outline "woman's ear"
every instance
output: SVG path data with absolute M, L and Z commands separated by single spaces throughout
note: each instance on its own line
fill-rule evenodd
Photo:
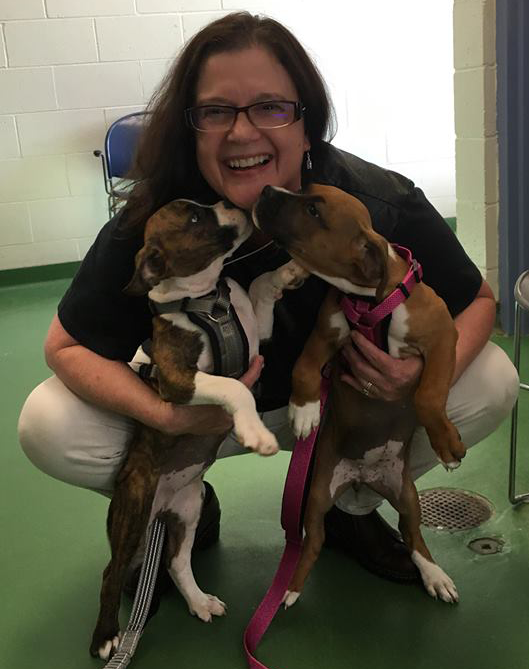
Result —
M 310 150 L 311 146 L 310 140 L 309 139 L 307 135 L 305 133 L 304 137 L 303 150 L 305 152 Z

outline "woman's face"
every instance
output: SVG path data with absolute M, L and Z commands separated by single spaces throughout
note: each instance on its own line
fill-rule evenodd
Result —
M 215 191 L 241 208 L 250 209 L 259 196 L 264 186 L 269 185 L 295 190 L 301 187 L 301 166 L 304 152 L 311 147 L 305 135 L 303 119 L 285 127 L 273 129 L 258 129 L 251 124 L 246 114 L 242 112 L 238 114 L 232 130 L 217 132 L 196 132 L 196 152 L 199 169 L 206 180 Z M 298 94 L 291 78 L 275 57 L 262 47 L 252 47 L 241 51 L 221 53 L 211 56 L 205 63 L 199 76 L 195 105 L 220 104 L 240 107 L 267 100 L 280 100 L 299 101 Z M 249 167 L 236 167 L 231 161 L 266 156 L 266 162 Z

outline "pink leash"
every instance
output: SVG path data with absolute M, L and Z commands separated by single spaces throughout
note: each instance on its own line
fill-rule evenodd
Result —
M 282 502 L 281 524 L 285 532 L 286 544 L 280 563 L 270 587 L 251 619 L 244 633 L 244 646 L 247 662 L 250 669 L 268 669 L 252 655 L 280 606 L 294 572 L 300 556 L 303 542 L 302 533 L 302 501 L 314 446 L 318 432 L 316 427 L 307 438 L 298 440 L 292 454 L 285 483 Z M 323 375 L 321 384 L 320 409 L 320 419 L 323 413 L 329 390 L 330 380 Z

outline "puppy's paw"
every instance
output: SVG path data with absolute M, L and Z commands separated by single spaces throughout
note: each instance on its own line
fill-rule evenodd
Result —
M 245 447 L 261 455 L 266 456 L 273 455 L 278 452 L 279 448 L 276 437 L 267 429 L 257 415 L 249 415 L 241 411 L 233 414 L 234 424 L 234 430 L 237 440 Z
M 440 566 L 428 560 L 422 556 L 415 550 L 412 555 L 413 560 L 419 569 L 424 586 L 430 596 L 436 599 L 439 598 L 448 603 L 458 603 L 459 597 L 456 586 L 452 580 L 444 571 Z
M 297 438 L 307 438 L 313 430 L 319 425 L 320 419 L 320 400 L 312 402 L 308 402 L 306 405 L 299 406 L 291 401 L 289 404 L 288 416 L 294 433 Z
M 452 471 L 461 465 L 461 461 L 465 456 L 466 452 L 466 448 L 462 441 L 456 428 L 449 422 L 448 423 L 440 436 L 431 437 L 431 443 L 438 459 L 447 471 Z
M 199 619 L 205 622 L 212 622 L 212 616 L 222 616 L 226 614 L 227 608 L 226 604 L 216 597 L 210 594 L 202 593 L 202 595 L 194 601 L 189 603 L 189 610 L 192 615 L 196 615 Z
M 282 603 L 284 604 L 284 608 L 287 609 L 297 602 L 296 601 L 299 599 L 301 593 L 299 592 L 291 591 L 287 590 L 283 598 Z
M 101 641 L 93 640 L 90 650 L 91 655 L 99 658 L 107 662 L 116 652 L 119 646 L 121 639 L 121 635 L 119 632 L 117 636 Z
M 293 259 L 272 273 L 275 275 L 273 282 L 274 283 L 283 290 L 284 289 L 290 290 L 299 288 L 303 284 L 305 279 L 309 276 L 309 273 L 298 265 Z

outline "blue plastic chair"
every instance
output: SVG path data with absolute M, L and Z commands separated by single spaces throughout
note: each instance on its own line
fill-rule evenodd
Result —
M 127 198 L 128 191 L 123 181 L 131 166 L 140 135 L 143 129 L 148 112 L 138 112 L 129 114 L 118 119 L 110 126 L 105 136 L 104 151 L 97 150 L 93 152 L 96 157 L 101 158 L 105 190 L 108 196 L 108 209 L 110 218 L 115 215 L 121 202 Z

